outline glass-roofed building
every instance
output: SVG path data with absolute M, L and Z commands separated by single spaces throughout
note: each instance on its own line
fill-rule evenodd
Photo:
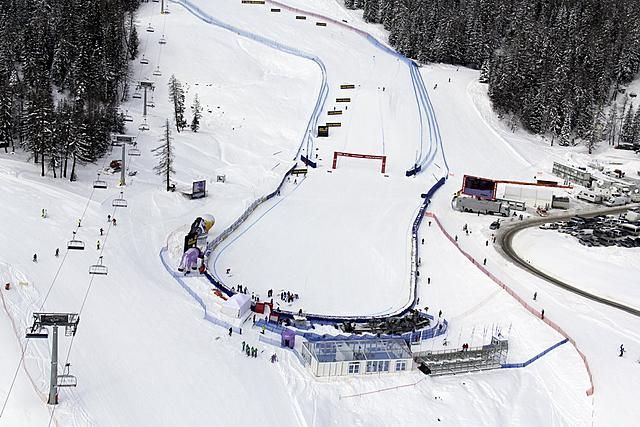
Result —
M 313 374 L 318 377 L 373 374 L 408 371 L 413 368 L 412 355 L 404 339 L 370 339 L 368 340 L 345 340 L 304 342 L 302 348 L 302 357 Z

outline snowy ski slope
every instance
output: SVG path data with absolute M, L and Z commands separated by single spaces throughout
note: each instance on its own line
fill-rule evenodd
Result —
M 215 214 L 214 236 L 234 221 L 250 203 L 274 189 L 300 149 L 318 160 L 319 168 L 285 187 L 281 196 L 266 204 L 217 250 L 212 265 L 225 281 L 240 282 L 264 296 L 269 288 L 299 291 L 301 308 L 328 313 L 371 314 L 391 312 L 409 301 L 410 229 L 420 197 L 446 170 L 434 127 L 430 127 L 424 92 L 415 90 L 416 70 L 356 32 L 336 25 L 315 27 L 316 19 L 296 20 L 294 12 L 269 13 L 268 6 L 241 5 L 239 1 L 189 0 L 189 9 L 170 2 L 171 15 L 160 16 L 158 3 L 143 4 L 138 21 L 143 51 L 150 65 L 134 64 L 135 79 L 152 78 L 157 86 L 148 120 L 152 130 L 138 135 L 142 157 L 131 160 L 129 168 L 139 171 L 124 190 L 130 208 L 115 211 L 119 225 L 107 228 L 106 215 L 114 212 L 110 202 L 118 193 L 116 176 L 108 176 L 109 190 L 92 192 L 89 184 L 102 164 L 85 166 L 77 183 L 40 179 L 32 165 L 0 155 L 0 179 L 5 203 L 0 211 L 0 242 L 25 242 L 0 246 L 0 279 L 14 283 L 12 291 L 0 291 L 5 303 L 0 318 L 0 400 L 6 403 L 0 425 L 191 425 L 407 425 L 589 425 L 632 424 L 638 412 L 630 403 L 639 376 L 630 359 L 611 357 L 622 339 L 632 355 L 639 352 L 636 320 L 561 293 L 505 263 L 486 242 L 490 220 L 451 212 L 449 202 L 464 173 L 527 180 L 549 168 L 550 159 L 564 156 L 520 134 L 510 135 L 494 122 L 475 72 L 440 65 L 420 69 L 436 114 L 451 175 L 431 207 L 453 235 L 467 222 L 474 232 L 460 243 L 524 296 L 538 290 L 541 307 L 574 336 L 591 361 L 596 389 L 595 398 L 584 395 L 589 383 L 582 360 L 571 346 L 565 344 L 526 368 L 454 377 L 426 378 L 419 373 L 319 381 L 310 377 L 293 354 L 258 342 L 259 332 L 245 324 L 243 335 L 228 336 L 225 330 L 202 320 L 202 310 L 165 271 L 157 255 L 160 248 L 201 213 Z M 433 312 L 442 309 L 450 324 L 449 341 L 456 346 L 464 342 L 481 343 L 494 324 L 510 334 L 510 362 L 523 362 L 563 338 L 527 312 L 461 255 L 436 227 L 423 226 L 420 237 L 425 237 L 418 297 Z M 172 72 L 186 85 L 188 105 L 197 92 L 205 108 L 201 133 L 175 133 L 177 185 L 185 189 L 196 176 L 209 179 L 209 198 L 189 202 L 177 193 L 166 193 L 152 170 L 155 160 L 149 151 L 156 146 L 165 119 L 172 117 L 165 84 Z M 83 311 L 76 339 L 61 339 L 61 352 L 80 381 L 76 389 L 63 389 L 54 414 L 46 405 L 49 351 L 46 342 L 30 343 L 21 360 L 22 331 L 39 308 L 55 311 Z M 382 30 L 360 23 L 357 12 L 345 11 L 334 1 L 287 0 L 294 6 L 313 9 L 380 36 Z M 379 162 L 340 158 L 337 170 L 327 173 L 335 150 L 388 155 L 388 178 L 379 173 Z M 90 281 L 86 270 L 98 257 L 95 246 L 100 226 L 108 230 L 103 253 L 110 275 Z M 319 122 L 341 117 L 344 124 L 324 140 L 308 140 L 308 130 L 319 110 Z M 340 116 L 327 116 L 343 83 L 356 83 L 349 109 Z M 78 236 L 87 242 L 87 251 L 65 254 L 64 244 L 82 216 Z M 141 118 L 141 101 L 132 100 L 124 106 L 134 117 L 130 131 L 135 133 Z M 185 279 L 216 304 L 207 282 L 198 277 Z M 261 350 L 257 360 L 243 357 L 240 350 L 243 339 Z M 403 176 L 418 157 L 427 169 L 414 179 Z M 264 38 L 297 51 L 282 52 L 255 39 Z M 244 36 L 212 24 L 211 19 L 247 32 Z M 228 176 L 225 184 L 211 183 L 219 173 Z M 275 351 L 281 360 L 273 366 L 267 359 Z M 62 247 L 62 259 L 52 257 L 55 247 Z M 38 217 L 42 207 L 49 209 L 49 219 Z M 159 64 L 163 76 L 150 74 Z M 422 344 L 436 349 L 442 341 Z M 156 43 L 165 33 L 168 45 Z M 221 273 L 231 266 L 232 279 Z M 29 260 L 38 251 L 38 265 Z M 143 31 L 150 22 L 156 32 Z

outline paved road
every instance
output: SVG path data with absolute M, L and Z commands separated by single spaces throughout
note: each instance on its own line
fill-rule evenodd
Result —
M 498 245 L 499 252 L 504 256 L 522 268 L 543 279 L 554 285 L 578 295 L 640 317 L 640 310 L 612 300 L 599 296 L 576 287 L 539 270 L 534 266 L 528 263 L 515 252 L 512 246 L 514 236 L 519 232 L 525 229 L 533 227 L 537 227 L 541 224 L 564 220 L 576 215 L 587 216 L 595 216 L 605 214 L 617 214 L 639 205 L 635 204 L 622 207 L 606 208 L 586 211 L 582 210 L 564 214 L 509 223 L 505 223 L 497 235 L 496 241 Z

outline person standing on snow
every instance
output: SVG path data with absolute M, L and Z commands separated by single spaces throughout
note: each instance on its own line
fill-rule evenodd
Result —
M 626 350 L 625 351 L 624 347 L 622 343 L 620 346 L 620 352 L 619 357 L 623 357 L 624 353 Z
M 34 254 L 33 257 L 33 262 L 36 262 L 37 264 L 37 254 Z

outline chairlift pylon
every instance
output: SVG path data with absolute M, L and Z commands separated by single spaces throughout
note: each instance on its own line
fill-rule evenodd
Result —
M 112 202 L 112 206 L 115 207 L 127 207 L 128 205 L 126 199 L 124 199 L 122 190 L 119 197 L 114 199 Z
M 98 275 L 107 275 L 108 271 L 107 267 L 103 264 L 103 258 L 101 255 L 98 259 L 98 263 L 90 266 L 89 269 L 89 274 Z
M 70 250 L 84 250 L 85 246 L 84 242 L 76 238 L 76 231 L 73 231 L 73 237 L 69 242 L 68 240 L 67 248 Z
M 106 181 L 100 179 L 100 173 L 97 174 L 97 179 L 95 180 L 93 184 L 93 188 L 98 189 L 105 189 L 107 188 L 107 184 Z

